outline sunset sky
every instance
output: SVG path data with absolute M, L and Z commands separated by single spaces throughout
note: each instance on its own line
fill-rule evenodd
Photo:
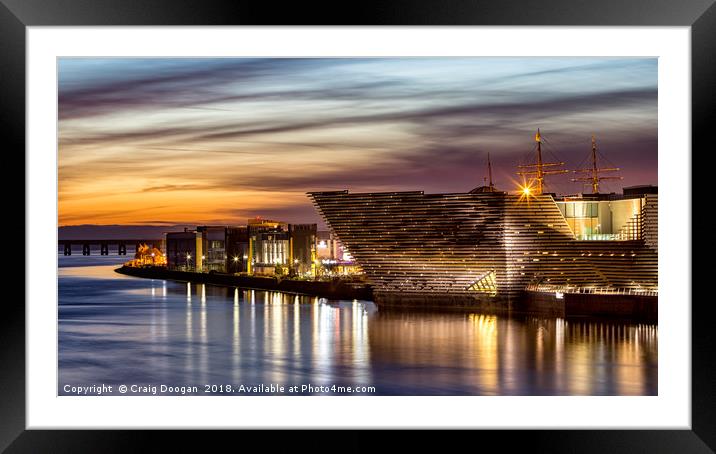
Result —
M 482 184 L 486 173 L 486 152 L 491 152 L 495 184 L 502 190 L 515 190 L 516 165 L 527 160 L 534 146 L 534 132 L 540 128 L 546 143 L 546 160 L 562 159 L 573 170 L 589 156 L 591 135 L 595 133 L 601 153 L 622 170 L 623 181 L 607 183 L 603 189 L 620 192 L 622 186 L 657 183 L 657 59 L 648 58 L 487 58 L 127 59 L 61 58 L 59 64 L 59 225 L 98 224 L 242 224 L 249 217 L 260 216 L 294 222 L 320 222 L 304 192 L 318 190 L 464 192 Z M 548 179 L 548 190 L 559 193 L 590 192 L 564 177 Z

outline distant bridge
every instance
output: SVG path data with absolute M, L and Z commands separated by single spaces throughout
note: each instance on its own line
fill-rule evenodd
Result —
M 135 253 L 138 251 L 141 244 L 146 244 L 151 247 L 161 248 L 163 239 L 74 239 L 70 240 L 58 240 L 58 248 L 62 248 L 65 256 L 72 255 L 72 245 L 82 245 L 82 255 L 90 255 L 91 245 L 99 245 L 100 249 L 100 255 L 109 255 L 109 245 L 117 245 L 118 255 L 127 255 L 127 246 L 134 245 Z

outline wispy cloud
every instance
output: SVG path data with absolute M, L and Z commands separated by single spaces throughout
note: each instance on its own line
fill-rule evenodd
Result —
M 492 58 L 314 59 L 61 59 L 59 69 L 60 163 L 60 223 L 148 222 L 166 219 L 175 222 L 226 221 L 261 211 L 280 217 L 319 219 L 305 198 L 304 191 L 327 189 L 376 190 L 407 188 L 438 192 L 467 190 L 482 183 L 486 151 L 491 151 L 497 180 L 507 185 L 517 163 L 533 147 L 533 131 L 539 127 L 549 141 L 549 151 L 574 166 L 588 153 L 591 134 L 597 134 L 602 152 L 625 169 L 623 184 L 656 183 L 657 66 L 655 59 L 597 58 Z M 557 190 L 580 190 L 557 178 L 551 181 Z

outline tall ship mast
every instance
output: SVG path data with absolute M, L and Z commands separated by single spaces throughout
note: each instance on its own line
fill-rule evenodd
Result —
M 495 192 L 495 188 L 493 183 L 492 172 L 491 162 L 490 158 L 490 154 L 488 151 L 487 155 L 488 161 L 487 160 L 488 166 L 489 186 L 491 192 Z
M 607 180 L 620 180 L 624 178 L 617 176 L 600 176 L 600 172 L 604 172 L 619 171 L 620 169 L 616 167 L 608 168 L 599 168 L 597 164 L 597 158 L 598 152 L 595 135 L 592 136 L 591 160 L 592 166 L 589 168 L 574 170 L 574 173 L 578 173 L 587 174 L 587 176 L 577 177 L 570 180 L 574 182 L 587 182 L 591 184 L 593 194 L 599 194 L 600 181 Z
M 487 176 L 483 177 L 484 185 L 474 189 L 469 193 L 491 193 L 502 192 L 497 190 L 494 184 L 492 173 L 492 168 L 491 163 L 490 154 L 488 151 L 487 156 Z
M 568 173 L 568 170 L 563 169 L 547 170 L 543 169 L 546 167 L 556 167 L 563 166 L 565 162 L 543 162 L 542 153 L 542 138 L 539 128 L 535 136 L 536 146 L 536 163 L 518 165 L 518 167 L 524 169 L 529 169 L 534 168 L 534 170 L 522 170 L 516 173 L 524 178 L 535 177 L 528 181 L 527 182 L 526 191 L 532 192 L 531 186 L 533 181 L 536 182 L 535 194 L 540 195 L 542 194 L 545 186 L 545 176 L 548 175 Z

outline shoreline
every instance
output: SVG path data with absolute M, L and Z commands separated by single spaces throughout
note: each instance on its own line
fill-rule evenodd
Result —
M 566 318 L 590 318 L 654 323 L 658 323 L 658 297 L 643 297 L 619 295 L 594 295 L 566 294 L 561 299 L 550 293 L 525 292 L 523 297 L 503 308 L 492 304 L 482 304 L 476 301 L 471 304 L 456 304 L 442 305 L 430 304 L 423 298 L 413 300 L 407 295 L 376 299 L 372 287 L 365 283 L 351 284 L 341 280 L 327 281 L 307 281 L 269 277 L 245 276 L 217 273 L 201 273 L 169 270 L 157 267 L 137 268 L 123 266 L 114 270 L 117 273 L 135 277 L 157 279 L 274 291 L 333 299 L 351 299 L 372 301 L 380 310 L 421 312 L 419 311 L 477 312 L 486 314 L 503 315 L 519 314 Z
M 120 274 L 141 278 L 160 279 L 196 283 L 210 284 L 222 286 L 240 287 L 261 290 L 265 290 L 335 299 L 373 300 L 372 288 L 367 284 L 357 284 L 351 285 L 344 281 L 307 281 L 287 279 L 277 279 L 273 277 L 244 276 L 219 273 L 201 273 L 169 270 L 157 267 L 151 268 L 138 268 L 122 266 L 113 270 Z

